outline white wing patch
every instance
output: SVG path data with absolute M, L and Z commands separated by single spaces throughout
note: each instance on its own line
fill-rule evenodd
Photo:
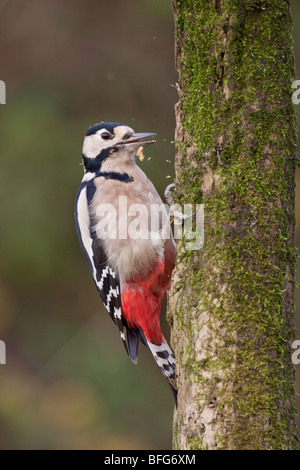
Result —
M 96 279 L 96 270 L 94 264 L 92 263 L 93 255 L 92 244 L 93 240 L 92 240 L 89 227 L 90 227 L 90 218 L 87 199 L 87 191 L 85 186 L 81 191 L 78 198 L 77 205 L 77 221 L 83 246 L 90 261 L 91 262 L 90 267 L 93 271 L 92 272 L 93 278 Z

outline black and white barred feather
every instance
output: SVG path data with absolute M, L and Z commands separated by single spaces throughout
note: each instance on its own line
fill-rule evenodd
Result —
M 77 233 L 81 246 L 86 258 L 95 283 L 105 307 L 112 319 L 117 324 L 122 341 L 126 350 L 129 355 L 129 351 L 127 337 L 127 330 L 125 321 L 122 316 L 120 284 L 117 274 L 113 271 L 108 262 L 103 248 L 92 229 L 89 209 L 95 190 L 93 179 L 89 181 L 84 182 L 80 185 L 76 199 L 75 210 L 75 220 Z M 88 231 L 86 229 L 87 225 Z

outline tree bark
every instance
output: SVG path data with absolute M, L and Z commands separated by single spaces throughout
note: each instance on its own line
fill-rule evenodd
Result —
M 178 87 L 179 100 L 175 107 L 176 121 L 176 180 L 175 203 L 204 203 L 204 244 L 202 249 L 188 251 L 184 239 L 178 241 L 178 256 L 169 299 L 168 317 L 172 325 L 172 342 L 177 362 L 178 406 L 174 413 L 174 449 L 298 449 L 295 416 L 294 368 L 291 359 L 291 344 L 294 338 L 294 279 L 296 260 L 294 241 L 294 194 L 296 125 L 291 85 L 294 79 L 294 66 L 291 17 L 288 0 L 172 0 L 175 22 L 175 48 L 176 66 L 179 74 Z

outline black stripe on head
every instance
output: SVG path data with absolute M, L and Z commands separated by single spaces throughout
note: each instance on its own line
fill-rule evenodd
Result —
M 120 150 L 116 147 L 111 147 L 104 149 L 94 158 L 90 158 L 86 156 L 86 155 L 82 153 L 82 157 L 84 168 L 89 172 L 95 173 L 100 171 L 102 163 L 109 157 L 112 149 L 116 150 Z
M 95 134 L 98 130 L 105 129 L 111 133 L 115 133 L 113 131 L 115 127 L 122 125 L 121 123 L 111 122 L 102 122 L 100 123 L 93 125 L 95 126 L 90 127 L 86 134 L 86 136 L 89 136 Z

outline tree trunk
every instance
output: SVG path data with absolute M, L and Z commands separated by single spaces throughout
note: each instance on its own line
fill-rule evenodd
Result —
M 294 192 L 296 128 L 294 107 L 291 99 L 294 67 L 291 19 L 288 0 L 172 0 L 175 20 L 176 45 L 175 50 L 176 64 L 179 75 L 178 87 L 179 101 L 176 105 L 176 180 L 175 203 L 204 203 L 204 244 L 202 249 L 188 250 L 184 239 L 178 241 L 178 256 L 169 299 L 169 319 L 172 324 L 172 341 L 177 361 L 178 389 L 178 407 L 174 415 L 174 449 L 296 449 L 298 441 L 295 420 L 294 368 L 291 359 L 291 346 L 294 336 L 294 279 L 296 260 L 294 241 Z

